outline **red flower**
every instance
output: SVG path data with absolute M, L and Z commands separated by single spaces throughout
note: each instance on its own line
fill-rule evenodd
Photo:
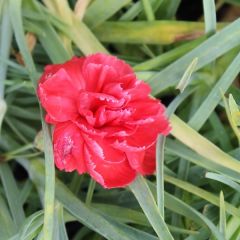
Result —
M 165 116 L 165 109 L 159 100 L 150 97 L 150 87 L 145 83 L 137 79 L 130 66 L 115 57 L 104 54 L 97 54 L 82 58 L 75 58 L 63 64 L 51 65 L 47 66 L 40 80 L 38 94 L 41 103 L 47 113 L 46 122 L 56 125 L 53 136 L 55 165 L 61 170 L 70 171 L 77 170 L 79 174 L 88 173 L 104 187 L 109 188 L 126 186 L 133 181 L 137 173 L 144 174 L 152 174 L 155 169 L 155 143 L 158 134 L 167 135 L 170 130 L 169 123 Z

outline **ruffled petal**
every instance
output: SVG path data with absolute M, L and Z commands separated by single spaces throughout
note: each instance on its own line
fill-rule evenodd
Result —
M 53 64 L 51 65 L 47 65 L 44 67 L 44 71 L 40 79 L 39 78 L 39 83 L 43 84 L 46 81 L 53 76 L 56 72 L 62 68 L 63 64 Z
M 139 173 L 143 175 L 148 175 L 153 174 L 156 168 L 155 151 L 156 153 L 156 144 L 153 144 L 152 146 L 144 151 L 132 152 L 126 152 L 126 154 L 128 158 L 128 160 L 132 168 L 136 170 Z
M 76 170 L 81 174 L 85 172 L 87 170 L 85 162 L 83 150 L 84 146 L 84 140 L 83 140 L 81 132 L 78 127 L 74 124 L 70 122 L 67 122 L 63 123 L 57 124 L 54 130 L 53 138 L 54 154 L 54 158 L 56 166 L 61 170 L 66 170 L 64 171 L 70 172 L 74 170 Z
M 105 140 L 102 138 L 95 138 L 93 139 L 88 136 L 84 136 L 85 142 L 85 146 L 84 150 L 86 162 L 87 163 L 88 171 L 93 178 L 104 187 L 107 188 L 123 187 L 126 186 L 134 180 L 136 176 L 136 170 L 132 169 L 124 153 L 118 150 L 113 148 L 110 141 Z
M 110 82 L 117 78 L 117 74 L 116 70 L 111 67 L 111 66 L 93 63 L 88 63 L 82 70 L 83 74 L 86 84 L 86 90 L 88 91 L 97 92 L 101 92 L 103 87 L 105 83 L 110 81 Z
M 64 64 L 64 68 L 68 74 L 70 78 L 72 84 L 77 91 L 86 89 L 86 79 L 84 79 L 84 77 L 82 73 L 82 67 L 85 60 L 85 58 L 80 58 L 74 57 L 69 61 L 68 61 Z
M 148 124 L 140 125 L 139 125 L 135 133 L 127 138 L 126 140 L 127 140 L 128 145 L 132 146 L 141 147 L 145 147 L 146 149 L 153 145 L 155 142 L 157 138 L 158 134 L 167 135 L 171 129 L 167 120 L 164 116 L 160 116 L 153 122 Z
M 77 91 L 73 86 L 66 71 L 62 68 L 51 77 L 44 82 L 39 84 L 38 90 L 38 94 L 41 103 L 45 109 L 52 120 L 58 122 L 62 122 L 67 121 L 76 117 L 77 115 L 77 107 L 75 99 L 77 95 Z
M 126 138 L 127 144 L 131 146 L 141 147 L 145 147 L 146 149 L 151 146 L 155 142 L 158 135 L 159 134 L 167 135 L 171 129 L 168 121 L 165 115 L 165 108 L 160 102 L 155 99 L 149 99 L 144 102 L 139 101 L 133 102 L 129 105 L 133 108 L 135 108 L 136 111 L 133 113 L 131 121 L 125 122 L 130 125 L 136 125 L 137 129 L 134 134 Z
M 136 80 L 135 79 L 133 87 L 132 85 L 131 88 L 127 90 L 128 94 L 131 95 L 132 100 L 135 101 L 140 100 L 144 102 L 146 101 L 142 100 L 145 98 L 149 98 L 149 94 L 151 93 L 151 89 L 149 85 L 148 84 L 144 82 L 139 80 Z M 149 99 L 145 99 L 147 100 Z
M 131 67 L 123 61 L 114 56 L 100 53 L 98 53 L 96 54 L 90 55 L 85 59 L 84 66 L 88 65 L 89 63 L 100 64 L 104 66 L 109 66 L 117 70 L 119 76 L 123 76 L 129 74 L 134 74 L 134 73 Z
M 146 150 L 145 155 L 142 162 L 141 161 L 141 166 L 139 167 L 138 172 L 144 175 L 148 175 L 153 174 L 156 168 L 156 144 L 153 144 L 151 147 Z
M 129 123 L 130 125 L 132 120 L 132 124 L 136 124 L 136 122 L 134 121 L 149 119 L 155 119 L 160 116 L 160 114 L 164 115 L 165 113 L 165 108 L 163 104 L 158 100 L 153 98 L 147 97 L 146 97 L 142 99 L 137 99 L 133 98 L 131 102 L 129 102 L 128 107 L 130 107 L 135 110 L 133 113 L 132 117 L 131 119 L 130 118 L 128 123 Z
M 136 170 L 138 173 L 139 171 L 140 166 L 141 168 L 141 162 L 142 164 L 145 155 L 145 151 L 140 151 L 136 152 L 130 151 L 132 152 L 126 152 L 126 155 L 130 164 L 132 168 Z
M 78 118 L 72 121 L 72 122 L 76 124 L 79 128 L 84 133 L 93 137 L 95 136 L 113 138 L 117 138 L 119 137 L 121 139 L 128 136 L 133 134 L 136 130 L 137 129 L 133 126 L 123 126 L 125 125 L 119 126 L 111 126 L 107 125 L 100 128 L 96 128 L 94 127 L 90 124 L 85 119 L 81 118 Z M 47 122 L 55 124 L 55 123 L 51 118 L 50 120 L 48 116 L 47 121 Z
M 77 118 L 76 105 L 73 99 L 66 98 L 58 96 L 49 96 L 47 99 L 47 104 L 45 105 L 43 105 L 48 113 L 48 114 L 50 117 L 54 122 L 64 122 L 69 120 Z

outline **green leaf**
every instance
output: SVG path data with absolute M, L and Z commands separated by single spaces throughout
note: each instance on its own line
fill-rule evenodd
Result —
M 125 22 L 115 22 L 109 21 L 102 24 L 93 30 L 96 35 L 100 41 L 108 43 L 117 43 L 146 44 L 170 44 L 182 40 L 187 37 L 193 39 L 202 34 L 198 32 L 202 32 L 204 27 L 203 23 L 195 22 L 168 21 L 153 21 L 149 22 L 143 21 Z M 191 58 L 194 59 L 195 57 Z
M 159 10 L 157 13 L 159 18 L 162 19 L 172 19 L 174 18 L 179 7 L 181 3 L 181 0 L 163 0 Z
M 176 60 L 180 57 L 187 53 L 196 47 L 205 40 L 205 37 L 201 37 L 201 38 L 195 40 L 184 44 L 177 47 L 149 60 L 145 61 L 134 66 L 134 70 L 137 71 L 141 71 L 154 69 L 158 67 L 158 68 L 162 68 Z
M 230 103 L 231 102 L 228 103 L 224 95 L 222 94 L 223 101 L 226 113 L 230 124 L 238 140 L 239 145 L 240 143 L 240 135 L 239 128 L 237 126 L 236 122 L 234 122 L 234 118 L 232 117 L 229 104 L 233 105 L 231 104 L 234 104 L 232 102 Z M 231 107 L 233 107 L 232 105 Z
M 176 142 L 170 139 L 168 139 L 166 143 L 166 149 L 168 153 L 174 154 L 174 155 L 182 158 L 195 164 L 203 167 L 207 169 L 212 171 L 216 171 L 220 173 L 228 176 L 228 177 L 240 180 L 239 173 L 237 170 L 234 170 L 222 165 L 221 161 L 213 161 L 196 153 L 196 152 L 188 148 L 179 142 Z
M 54 222 L 54 205 L 55 183 L 55 168 L 53 158 L 53 153 L 51 135 L 50 131 L 44 120 L 44 117 L 42 113 L 41 117 L 43 129 L 44 143 L 45 162 L 46 176 L 46 181 L 45 198 L 44 202 L 45 206 L 44 222 L 44 226 L 43 231 L 44 239 L 52 239 Z M 26 44 L 24 33 L 22 20 L 21 13 L 21 1 L 17 1 L 17 5 L 14 0 L 10 0 L 10 10 L 11 18 L 17 43 L 20 49 L 28 71 L 30 77 L 33 83 L 35 88 L 37 87 L 36 76 L 36 69 L 31 55 Z
M 0 20 L 2 19 L 0 30 L 0 55 L 2 59 L 7 59 L 10 53 L 11 42 L 12 38 L 12 28 L 10 22 L 10 17 L 8 9 L 8 5 L 7 1 L 3 1 L 3 7 L 2 5 L 3 12 L 3 16 L 0 16 Z M 7 70 L 7 66 L 6 62 L 0 62 L 0 101 L 2 101 L 4 94 L 4 80 L 6 77 Z M 1 105 L 4 104 L 0 102 L 0 128 L 1 126 Z
M 122 8 L 128 5 L 131 1 L 129 0 L 116 1 L 108 0 L 97 0 L 99 1 L 94 1 L 88 8 L 84 17 L 84 21 L 90 28 L 94 28 L 106 21 L 108 19 L 118 11 Z M 96 17 L 97 15 L 97 19 Z
M 98 211 L 103 213 L 106 215 L 113 217 L 118 221 L 120 221 L 126 223 L 131 223 L 138 224 L 144 226 L 150 226 L 150 224 L 146 217 L 143 213 L 132 209 L 119 206 L 115 205 L 107 204 L 101 204 L 97 203 L 97 204 L 94 203 L 90 205 L 92 206 L 98 210 Z
M 215 237 L 219 240 L 224 240 L 217 228 L 209 219 L 184 202 L 180 199 L 175 197 L 169 193 L 165 192 L 165 207 L 174 212 L 187 217 L 187 218 L 191 219 L 197 223 L 201 226 L 207 227 Z M 156 198 L 156 189 L 155 185 L 150 182 L 148 182 L 148 184 L 155 198 Z
M 223 235 L 226 240 L 226 221 L 225 206 L 224 196 L 222 190 L 220 193 L 220 214 L 219 227 L 220 231 Z
M 97 53 L 97 52 L 108 53 L 108 52 L 104 47 L 98 40 L 94 35 L 87 27 L 84 23 L 79 21 L 76 19 L 74 19 L 73 24 L 73 25 L 71 28 L 71 30 L 68 36 L 69 36 L 78 48 L 86 55 Z
M 34 21 L 34 18 L 33 20 L 32 18 L 30 23 L 29 20 L 25 20 L 25 24 L 31 24 L 34 22 L 34 27 L 39 29 L 40 30 L 35 33 L 38 35 L 38 38 L 53 63 L 61 63 L 64 61 L 68 60 L 71 56 L 67 51 L 64 46 L 59 36 L 53 27 L 50 22 L 49 15 L 51 14 L 47 14 L 43 12 L 43 9 L 39 3 L 34 1 L 28 1 L 24 6 L 24 10 L 29 12 L 34 16 L 39 15 L 42 20 L 43 21 Z
M 1 128 L 4 117 L 7 110 L 7 106 L 5 101 L 2 99 L 0 99 L 0 134 L 1 132 Z
M 167 204 L 166 207 L 182 215 L 186 216 L 190 219 L 192 219 L 197 223 L 208 228 L 215 237 L 219 240 L 224 240 L 223 236 L 221 234 L 216 227 L 208 218 L 201 214 L 193 208 L 191 207 L 187 204 L 183 202 L 179 199 L 168 193 L 165 193 L 165 200 Z
M 216 137 L 217 136 L 221 149 L 225 150 L 223 151 L 228 151 L 233 148 L 231 147 L 230 137 L 224 125 L 220 119 L 220 118 L 216 113 L 214 110 L 209 118 L 209 123 L 210 123 L 212 127 L 215 132 Z
M 121 16 L 119 20 L 124 21 L 128 21 L 132 20 L 138 16 L 143 10 L 143 5 L 141 1 L 137 1 L 139 2 L 136 2 Z M 151 4 L 151 8 L 153 9 L 154 13 L 162 3 L 162 0 L 149 0 L 149 3 Z
M 12 122 L 11 119 L 6 116 L 5 119 L 5 121 L 10 128 L 19 139 L 20 140 L 25 144 L 29 143 L 28 142 L 28 141 L 25 137 Z
M 200 69 L 216 59 L 221 56 L 235 47 L 239 45 L 240 37 L 240 20 L 236 20 L 236 21 L 230 24 L 222 30 L 217 33 L 204 42 L 194 49 L 155 75 L 149 80 L 149 84 L 151 85 L 152 89 L 152 94 L 156 95 L 165 89 L 172 86 L 176 85 L 183 74 L 185 70 L 192 60 L 197 57 L 198 59 L 198 63 L 196 67 L 196 70 Z
M 231 93 L 229 96 L 228 104 L 229 102 L 229 108 L 231 115 L 231 116 L 233 123 L 237 126 L 235 127 L 239 127 L 240 125 L 240 111 L 238 106 Z
M 205 25 L 205 32 L 208 33 L 214 33 L 216 30 L 216 24 L 217 26 L 216 20 L 216 16 L 215 1 L 213 0 L 203 0 L 204 15 Z
M 34 139 L 34 137 L 35 137 L 37 133 L 36 129 L 29 124 L 26 123 L 20 119 L 20 120 L 16 118 L 11 117 L 11 123 L 12 121 L 13 125 L 18 126 L 19 131 L 27 138 Z
M 118 221 L 125 223 L 131 223 L 149 227 L 151 226 L 145 215 L 141 212 L 127 208 L 109 204 L 92 204 L 93 208 L 94 207 L 100 212 L 117 220 Z M 183 228 L 179 228 L 171 225 L 168 225 L 168 227 L 171 232 L 175 232 L 183 234 L 192 234 L 194 235 L 198 233 L 195 231 L 187 230 Z
M 10 0 L 9 3 L 9 13 L 11 20 L 12 25 L 14 32 L 15 37 L 20 50 L 22 55 L 28 72 L 35 88 L 36 88 L 37 83 L 36 78 L 36 69 L 32 58 L 28 48 L 26 44 L 24 33 L 22 18 L 21 13 L 21 7 L 22 1 L 20 0 L 16 2 L 15 0 Z
M 151 5 L 149 1 L 147 0 L 142 0 L 143 7 L 148 21 L 154 21 L 155 19 L 154 13 Z
M 207 178 L 215 180 L 227 185 L 233 189 L 234 189 L 238 192 L 240 193 L 240 184 L 237 183 L 230 179 L 230 178 L 223 175 L 210 172 L 207 172 L 205 176 Z
M 34 239 L 40 231 L 43 223 L 43 211 L 38 211 L 28 217 L 23 223 L 19 232 L 16 236 L 13 236 L 17 239 L 22 240 L 30 240 Z
M 221 150 L 216 146 L 208 140 L 202 136 L 190 127 L 177 117 L 173 115 L 170 120 L 171 120 L 171 124 L 172 128 L 171 134 L 186 145 L 195 151 L 200 155 L 210 160 L 215 163 L 218 163 L 223 166 L 227 169 L 231 169 L 233 171 L 240 173 L 240 165 L 239 161 L 238 161 L 226 153 Z
M 56 214 L 56 218 L 55 223 L 56 221 L 54 236 L 55 239 L 62 240 L 68 240 L 68 238 L 65 225 L 63 214 L 63 206 L 59 203 L 57 203 L 56 206 L 56 211 L 55 209 Z
M 212 112 L 220 101 L 221 99 L 221 94 L 220 89 L 224 94 L 230 86 L 232 84 L 239 72 L 240 66 L 240 52 L 234 59 L 222 76 L 205 99 L 204 101 L 195 113 L 189 122 L 189 123 L 194 129 L 199 130 L 211 114 Z
M 143 210 L 150 223 L 161 240 L 173 240 L 173 238 L 169 231 L 167 226 L 159 210 L 157 206 L 150 190 L 147 184 L 142 176 L 138 176 L 134 182 L 129 185 L 131 186 L 129 186 L 131 190 L 134 194 L 139 203 Z
M 161 136 L 159 135 L 157 140 L 156 149 L 156 178 L 157 196 L 157 205 L 159 209 L 161 215 L 164 220 L 164 150 L 166 137 L 165 136 Z
M 45 167 L 45 179 L 46 185 L 45 183 L 44 202 L 44 220 L 43 235 L 43 239 L 52 239 L 53 237 L 53 231 L 55 223 L 54 222 L 54 217 L 55 195 L 55 170 L 54 159 L 53 150 L 50 127 L 45 123 L 43 113 L 41 115 L 44 144 Z
M 15 117 L 19 117 L 24 119 L 35 120 L 39 120 L 40 118 L 39 110 L 36 108 L 30 108 L 28 109 L 12 105 L 13 106 L 9 106 L 8 110 L 8 114 L 9 114 Z
M 0 232 L 0 236 L 2 240 L 7 239 L 14 234 L 15 234 L 17 229 L 13 221 L 12 220 L 11 215 L 8 208 L 6 203 L 2 196 L 2 194 L 0 194 L 0 210 L 1 208 L 0 215 L 0 225 L 1 223 Z
M 32 184 L 30 180 L 26 180 L 26 182 L 25 182 L 23 187 L 20 193 L 20 194 L 19 198 L 23 205 L 25 203 L 27 199 L 31 192 L 32 188 Z
M 181 93 L 177 95 L 174 99 L 169 105 L 167 108 L 166 113 L 169 118 L 174 112 L 175 112 L 179 105 L 191 95 L 195 90 L 196 89 L 191 89 L 189 88 L 185 90 Z
M 22 202 L 18 200 L 19 194 L 19 190 L 17 186 L 16 182 L 9 166 L 5 163 L 0 165 L 0 175 L 4 188 L 5 194 L 6 192 L 7 199 L 10 209 L 12 217 L 13 217 L 14 223 L 16 226 L 16 228 L 19 228 L 21 224 L 24 220 L 25 219 L 25 215 L 23 209 Z
M 164 180 L 165 178 L 165 181 L 175 185 L 176 186 L 185 190 L 186 191 L 190 192 L 190 193 L 195 195 L 206 200 L 211 203 L 217 206 L 220 206 L 219 199 L 218 197 L 211 193 L 195 186 L 185 181 L 166 175 L 165 174 Z M 239 217 L 240 219 L 240 213 L 238 213 L 238 209 L 229 203 L 225 203 L 226 209 L 226 211 L 234 216 Z
M 184 73 L 176 88 L 180 90 L 180 92 L 183 92 L 184 90 L 188 85 L 190 81 L 192 75 L 195 70 L 198 60 L 198 58 L 195 58 L 190 64 Z

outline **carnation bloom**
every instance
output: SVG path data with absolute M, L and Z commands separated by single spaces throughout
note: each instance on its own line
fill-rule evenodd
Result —
M 142 81 L 138 80 L 130 66 L 123 61 L 109 55 L 99 53 L 87 57 L 79 58 L 75 57 L 66 63 L 46 66 L 45 70 L 40 80 L 38 88 L 38 95 L 41 103 L 46 112 L 46 121 L 55 126 L 53 136 L 54 158 L 57 168 L 69 172 L 76 170 L 80 174 L 87 173 L 105 188 L 124 187 L 133 181 L 138 173 L 143 174 L 152 174 L 155 169 L 155 143 L 158 134 L 167 135 L 170 130 L 169 123 L 165 116 L 165 108 L 159 101 L 150 96 L 150 87 Z

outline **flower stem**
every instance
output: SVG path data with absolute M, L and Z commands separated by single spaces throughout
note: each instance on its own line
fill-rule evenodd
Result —
M 76 172 L 75 172 L 72 180 L 69 187 L 74 194 L 75 192 L 75 195 L 77 195 L 83 181 L 84 175 L 78 176 L 80 175 Z
M 94 191 L 96 183 L 92 178 L 90 181 L 90 183 L 88 189 L 88 190 L 85 203 L 87 204 L 85 205 L 89 205 L 91 204 Z
M 158 208 L 164 220 L 164 149 L 166 137 L 164 136 L 159 136 L 157 141 L 156 150 L 156 177 L 157 195 L 157 202 Z

